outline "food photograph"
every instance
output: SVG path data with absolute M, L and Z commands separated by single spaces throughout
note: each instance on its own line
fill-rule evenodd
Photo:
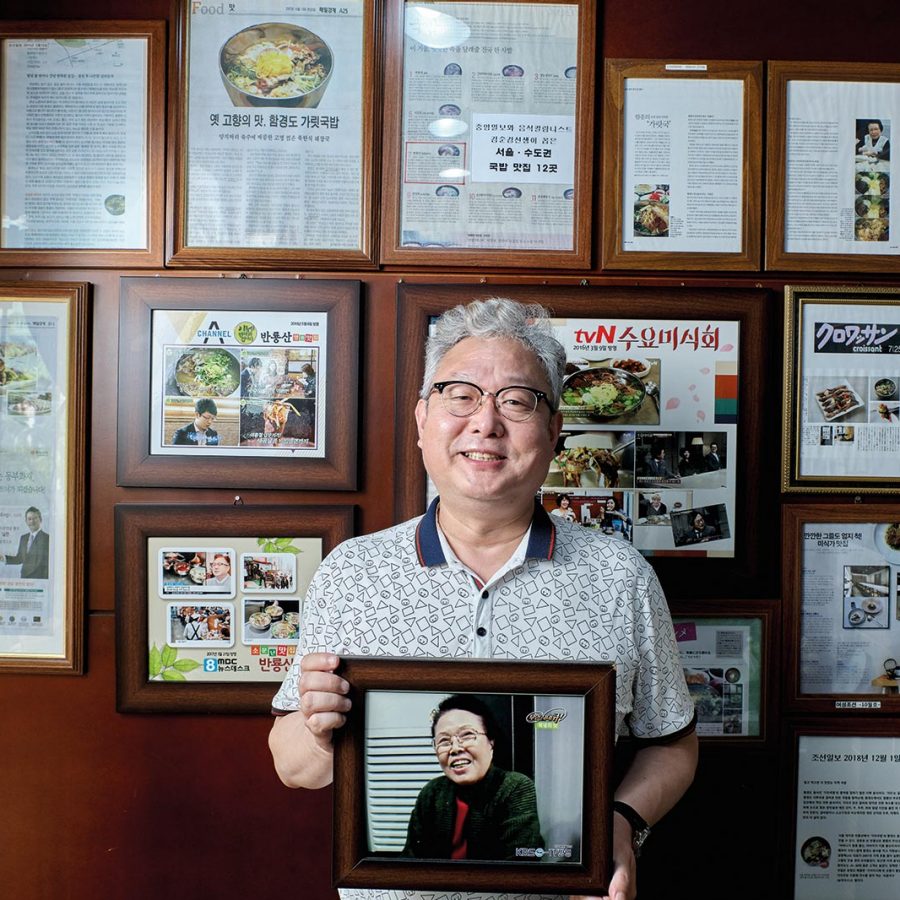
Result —
M 160 580 L 160 595 L 164 597 L 178 595 L 201 595 L 216 594 L 234 597 L 234 552 L 230 549 L 199 549 L 178 547 L 174 548 L 166 547 L 159 552 Z
M 809 421 L 814 424 L 839 420 L 845 422 L 866 422 L 866 407 L 862 398 L 868 394 L 868 383 L 866 378 L 842 378 L 838 376 L 817 376 L 810 379 Z
M 600 422 L 612 425 L 625 424 L 656 425 L 660 420 L 659 394 L 660 388 L 660 360 L 623 356 L 593 361 L 583 360 L 567 364 L 560 409 L 564 417 L 564 424 L 585 424 Z
M 668 237 L 669 231 L 669 185 L 637 184 L 634 191 L 634 236 L 639 237 Z
M 246 645 L 255 645 L 269 643 L 273 641 L 284 642 L 299 640 L 300 615 L 299 611 L 300 601 L 296 599 L 280 599 L 243 598 L 243 629 L 242 642 Z

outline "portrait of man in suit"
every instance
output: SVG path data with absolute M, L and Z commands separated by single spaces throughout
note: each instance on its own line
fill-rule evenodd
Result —
M 26 510 L 25 517 L 28 532 L 20 536 L 18 550 L 15 555 L 0 556 L 0 561 L 13 565 L 21 565 L 20 577 L 24 578 L 47 579 L 49 575 L 49 536 L 42 528 L 42 518 L 41 513 L 37 508 L 32 506 Z

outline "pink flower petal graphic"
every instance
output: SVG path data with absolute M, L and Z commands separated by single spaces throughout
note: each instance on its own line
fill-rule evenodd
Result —
M 689 391 L 693 391 L 692 392 L 696 390 L 696 384 L 692 384 L 690 385 L 689 386 Z
M 666 403 L 666 410 L 676 409 L 680 404 L 680 400 L 674 397 L 669 399 Z
M 706 416 L 705 411 L 701 410 L 697 410 L 697 420 L 700 421 L 705 421 Z
M 693 398 L 694 402 L 699 402 L 700 400 L 699 395 L 695 394 L 694 393 Z
M 734 349 L 733 345 L 729 344 L 725 344 L 721 349 L 724 353 L 730 351 Z
M 711 371 L 709 367 L 699 369 L 700 373 L 704 375 L 708 375 Z

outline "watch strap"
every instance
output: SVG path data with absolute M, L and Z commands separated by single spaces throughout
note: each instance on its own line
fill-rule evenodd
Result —
M 632 847 L 636 858 L 640 856 L 641 849 L 644 843 L 651 833 L 650 827 L 644 818 L 632 807 L 623 801 L 615 800 L 613 803 L 613 811 L 621 814 L 629 823 L 632 829 Z

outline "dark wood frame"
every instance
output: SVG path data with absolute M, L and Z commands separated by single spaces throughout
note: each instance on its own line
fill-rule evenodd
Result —
M 784 629 L 786 673 L 783 701 L 785 710 L 804 714 L 833 715 L 837 712 L 844 716 L 858 717 L 862 715 L 900 715 L 900 695 L 886 695 L 873 692 L 862 694 L 805 694 L 801 692 L 800 669 L 802 664 L 801 639 L 803 597 L 802 592 L 802 534 L 804 526 L 809 523 L 865 523 L 895 522 L 900 520 L 900 510 L 896 505 L 880 504 L 845 504 L 784 505 L 781 531 L 784 544 L 782 583 L 782 594 L 786 599 Z M 853 709 L 853 704 L 861 705 Z
M 166 22 L 118 20 L 113 21 L 55 21 L 3 22 L 0 26 L 0 42 L 9 38 L 31 39 L 64 37 L 73 38 L 145 39 L 147 44 L 146 125 L 146 209 L 147 247 L 134 249 L 48 248 L 0 248 L 0 264 L 7 266 L 102 267 L 160 267 L 163 261 L 164 227 L 164 154 Z
M 346 725 L 335 734 L 333 883 L 342 887 L 402 888 L 597 894 L 604 894 L 611 874 L 612 766 L 615 725 L 615 670 L 613 664 L 452 660 L 378 659 L 344 657 L 338 672 L 350 682 L 352 706 Z M 542 693 L 577 696 L 585 702 L 584 766 L 584 798 L 582 806 L 582 863 L 540 866 L 533 861 L 522 862 L 405 860 L 377 859 L 368 854 L 365 823 L 364 736 L 367 692 L 371 690 L 409 690 L 413 684 L 418 691 L 432 691 L 515 694 Z
M 148 595 L 147 539 L 154 537 L 194 537 L 211 538 L 256 537 L 260 535 L 322 538 L 322 558 L 340 542 L 352 536 L 354 506 L 247 506 L 180 504 L 115 504 L 116 568 L 116 636 L 117 708 L 118 712 L 215 713 L 267 713 L 279 683 L 273 681 L 220 683 L 185 682 L 173 683 L 150 681 L 148 665 L 148 602 L 165 602 Z
M 166 261 L 169 266 L 250 269 L 308 268 L 375 269 L 374 222 L 376 205 L 375 194 L 375 128 L 380 88 L 376 75 L 380 46 L 376 36 L 381 24 L 377 21 L 378 0 L 364 0 L 361 108 L 362 123 L 360 143 L 361 172 L 360 187 L 360 245 L 358 249 L 228 247 L 187 246 L 187 217 L 188 93 L 188 65 L 190 38 L 190 0 L 174 0 L 173 19 L 176 34 L 170 55 L 169 80 L 174 95 L 169 110 L 168 127 L 166 208 L 167 212 Z
M 82 674 L 84 669 L 84 593 L 86 526 L 86 444 L 88 393 L 88 367 L 83 363 L 88 357 L 89 302 L 90 286 L 87 282 L 23 282 L 0 282 L 0 299 L 13 299 L 24 303 L 49 301 L 67 304 L 69 311 L 69 327 L 66 336 L 68 357 L 67 384 L 68 415 L 65 424 L 68 443 L 68 451 L 66 463 L 68 491 L 64 541 L 67 562 L 64 585 L 60 586 L 65 595 L 65 647 L 63 657 L 19 654 L 0 656 L 0 672 L 24 674 Z
M 400 244 L 402 145 L 403 28 L 405 0 L 386 0 L 385 25 L 385 83 L 401 86 L 395 91 L 385 93 L 382 182 L 383 190 L 380 262 L 387 264 L 438 266 L 499 267 L 589 268 L 591 260 L 591 220 L 593 157 L 592 153 L 596 15 L 595 4 L 589 0 L 498 0 L 499 3 L 562 3 L 578 7 L 578 38 L 575 155 L 575 190 L 572 250 L 520 250 L 461 248 L 433 250 L 405 247 Z
M 242 487 L 281 490 L 312 489 L 355 490 L 357 481 L 357 447 L 359 282 L 353 280 L 239 279 L 122 277 L 120 290 L 117 484 L 133 486 Z M 150 455 L 151 323 L 154 310 L 170 310 L 236 310 L 290 312 L 323 312 L 328 314 L 326 385 L 327 396 L 324 458 L 296 459 L 288 457 L 217 457 Z M 266 478 L 259 478 L 262 463 Z
M 775 368 L 773 292 L 762 289 L 690 288 L 653 288 L 496 284 L 474 291 L 472 285 L 409 284 L 399 285 L 397 346 L 405 348 L 397 362 L 394 517 L 399 522 L 425 512 L 426 475 L 418 446 L 413 410 L 422 383 L 424 349 L 429 320 L 451 307 L 478 298 L 505 296 L 524 302 L 548 305 L 558 317 L 591 317 L 601 308 L 605 317 L 737 320 L 741 326 L 739 415 L 743 459 L 737 466 L 736 513 L 743 534 L 733 559 L 651 557 L 652 562 L 670 597 L 722 596 L 723 590 L 733 597 L 773 596 L 777 575 L 770 562 L 778 557 L 778 529 L 757 528 L 760 522 L 777 520 L 776 498 L 755 488 L 771 477 L 774 484 L 776 459 L 762 453 L 765 443 L 777 444 L 777 402 L 771 373 Z
M 835 303 L 845 307 L 853 302 L 854 297 L 871 301 L 874 306 L 883 303 L 900 307 L 900 288 L 877 286 L 785 285 L 784 403 L 783 408 L 782 489 L 784 493 L 863 493 L 900 494 L 900 479 L 895 475 L 873 476 L 800 476 L 800 444 L 798 435 L 803 424 L 800 420 L 803 370 L 802 347 L 802 308 L 805 303 Z
M 605 66 L 605 86 L 603 96 L 603 144 L 602 265 L 603 269 L 755 271 L 760 269 L 762 218 L 761 192 L 762 188 L 762 63 L 753 61 L 711 60 L 683 62 L 630 59 L 607 59 Z M 744 85 L 743 128 L 742 230 L 741 239 L 742 250 L 738 253 L 705 252 L 625 251 L 621 249 L 623 202 L 624 91 L 626 79 L 669 78 L 711 80 L 742 80 Z M 704 66 L 703 70 L 670 70 L 668 66 Z
M 900 72 L 893 63 L 851 63 L 795 61 L 769 61 L 767 65 L 768 78 L 767 129 L 767 172 L 765 269 L 791 271 L 889 273 L 900 273 L 900 254 L 800 253 L 785 251 L 786 149 L 787 82 L 794 80 L 830 82 L 900 82 Z
M 761 621 L 759 696 L 759 720 L 760 734 L 739 736 L 723 735 L 697 735 L 706 748 L 713 746 L 767 747 L 772 743 L 773 724 L 777 719 L 777 708 L 778 694 L 773 685 L 773 671 L 777 670 L 779 657 L 778 643 L 780 608 L 776 600 L 749 600 L 737 601 L 724 599 L 713 609 L 701 603 L 682 602 L 672 604 L 670 611 L 673 619 L 686 617 L 707 620 L 740 618 Z

